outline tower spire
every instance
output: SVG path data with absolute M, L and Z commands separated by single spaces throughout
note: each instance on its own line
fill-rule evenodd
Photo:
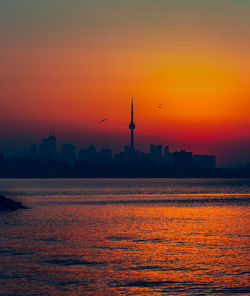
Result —
M 132 95 L 131 106 L 131 122 L 133 122 L 133 97 Z
M 134 133 L 135 125 L 133 121 L 133 98 L 132 96 L 131 105 L 131 122 L 129 126 L 130 132 L 130 146 L 131 150 L 134 150 Z

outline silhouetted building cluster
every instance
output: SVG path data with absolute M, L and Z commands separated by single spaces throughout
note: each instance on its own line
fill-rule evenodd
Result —
M 104 148 L 97 152 L 95 147 L 93 143 L 86 149 L 80 149 L 79 154 L 78 160 L 81 161 L 87 162 L 91 162 L 98 163 L 96 162 L 107 163 L 112 162 L 112 150 L 108 148 Z
M 139 151 L 135 148 L 134 135 L 135 126 L 134 122 L 133 101 L 132 98 L 131 109 L 131 120 L 129 125 L 130 133 L 130 145 L 125 145 L 123 151 L 117 153 L 113 156 L 112 150 L 108 147 L 102 149 L 97 151 L 93 143 L 87 148 L 76 149 L 75 145 L 68 143 L 64 143 L 58 150 L 56 137 L 54 131 L 50 130 L 49 136 L 41 140 L 40 145 L 32 144 L 24 154 L 24 158 L 8 157 L 6 160 L 0 152 L 0 176 L 6 175 L 6 173 L 1 174 L 5 170 L 11 177 L 13 171 L 15 176 L 29 176 L 48 177 L 52 176 L 63 177 L 67 176 L 72 177 L 178 177 L 182 176 L 189 177 L 193 176 L 197 177 L 204 176 L 213 177 L 219 172 L 216 169 L 216 155 L 193 155 L 193 153 L 183 150 L 171 152 L 168 146 L 151 144 L 148 153 Z M 249 172 L 249 163 L 245 169 Z
M 149 153 L 142 152 L 134 150 L 131 150 L 129 146 L 125 146 L 123 151 L 115 155 L 115 161 L 125 163 L 144 163 L 144 162 L 161 165 L 159 164 L 165 165 L 171 168 L 179 169 L 180 170 L 185 169 L 185 170 L 194 168 L 207 169 L 214 169 L 216 166 L 216 156 L 212 155 L 195 155 L 191 152 L 187 152 L 184 150 L 182 150 L 171 153 L 167 145 L 164 149 L 164 154 L 162 145 L 157 145 L 151 144 Z

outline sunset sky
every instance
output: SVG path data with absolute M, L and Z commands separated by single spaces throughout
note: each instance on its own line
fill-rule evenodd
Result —
M 209 153 L 217 155 L 218 165 L 231 165 L 250 162 L 250 0 L 84 0 L 0 0 L 0 135 L 0 152 L 9 153 L 21 153 L 31 143 L 38 143 L 41 138 L 47 136 L 50 127 L 55 129 L 59 144 L 69 142 L 85 148 L 92 140 L 98 148 L 108 145 L 116 151 L 129 143 L 130 100 L 134 95 L 135 105 L 135 147 L 147 152 L 151 143 L 169 145 L 171 151 L 182 148 L 197 153 Z M 102 124 L 98 123 L 104 118 L 109 119 Z

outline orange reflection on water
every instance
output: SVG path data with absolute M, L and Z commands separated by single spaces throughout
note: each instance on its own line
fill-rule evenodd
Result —
M 28 210 L 7 215 L 0 215 L 0 222 L 3 226 L 0 230 L 0 254 L 1 258 L 0 275 L 1 293 L 14 293 L 34 295 L 71 295 L 75 296 L 86 295 L 229 295 L 237 294 L 248 295 L 249 256 L 248 250 L 249 234 L 249 219 L 248 204 L 239 200 L 245 196 L 236 194 L 239 198 L 238 203 L 223 202 L 211 203 L 212 195 L 207 193 L 207 203 L 201 203 L 195 194 L 189 196 L 195 202 L 187 204 L 182 202 L 188 199 L 183 193 L 179 195 L 181 201 L 177 203 L 160 203 L 156 190 L 166 191 L 174 181 L 153 180 L 141 181 L 88 181 L 74 181 L 83 183 L 82 192 L 93 182 L 93 190 L 98 191 L 96 186 L 101 184 L 100 193 L 105 187 L 102 183 L 112 183 L 114 188 L 122 189 L 118 182 L 131 184 L 123 187 L 127 193 L 129 186 L 134 192 L 133 182 L 139 189 L 141 182 L 156 184 L 154 194 L 150 197 L 151 187 L 146 190 L 144 203 L 136 203 L 136 199 L 143 200 L 139 193 L 135 196 L 116 196 L 116 200 L 125 203 L 115 203 L 115 195 L 96 195 L 91 199 L 89 195 L 90 189 L 86 190 L 86 196 L 72 196 L 65 194 L 66 190 L 63 182 L 63 191 L 65 195 L 49 195 L 51 189 L 47 190 L 47 196 L 28 197 L 25 199 L 34 205 Z M 216 185 L 215 199 L 220 195 L 219 185 Z M 168 184 L 160 188 L 159 182 Z M 223 183 L 225 193 L 229 191 Z M 193 191 L 200 189 L 192 185 Z M 168 199 L 174 199 L 170 193 Z M 180 180 L 181 185 L 186 181 Z M 54 192 L 61 192 L 57 188 Z

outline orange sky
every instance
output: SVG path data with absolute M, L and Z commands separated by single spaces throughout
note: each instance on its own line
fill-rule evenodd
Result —
M 0 131 L 2 135 L 1 143 L 3 151 L 10 140 L 19 139 L 24 135 L 25 145 L 30 141 L 36 141 L 47 135 L 48 127 L 54 127 L 62 141 L 74 141 L 79 145 L 86 145 L 91 140 L 101 145 L 105 143 L 118 148 L 129 142 L 128 131 L 130 99 L 133 94 L 135 101 L 136 145 L 142 149 L 148 149 L 149 144 L 155 142 L 169 145 L 173 149 L 185 148 L 201 153 L 216 153 L 223 164 L 234 156 L 236 141 L 240 146 L 237 151 L 242 151 L 242 161 L 249 161 L 250 125 L 250 1 L 187 1 L 143 1 L 87 1 L 71 4 L 66 1 L 36 1 L 24 0 L 25 6 L 16 1 L 10 2 L 5 0 L 0 3 L 1 35 L 2 45 L 0 51 L 0 94 L 1 104 Z M 109 119 L 101 126 L 99 121 L 104 118 Z M 227 158 L 224 154 L 224 147 L 227 147 Z

